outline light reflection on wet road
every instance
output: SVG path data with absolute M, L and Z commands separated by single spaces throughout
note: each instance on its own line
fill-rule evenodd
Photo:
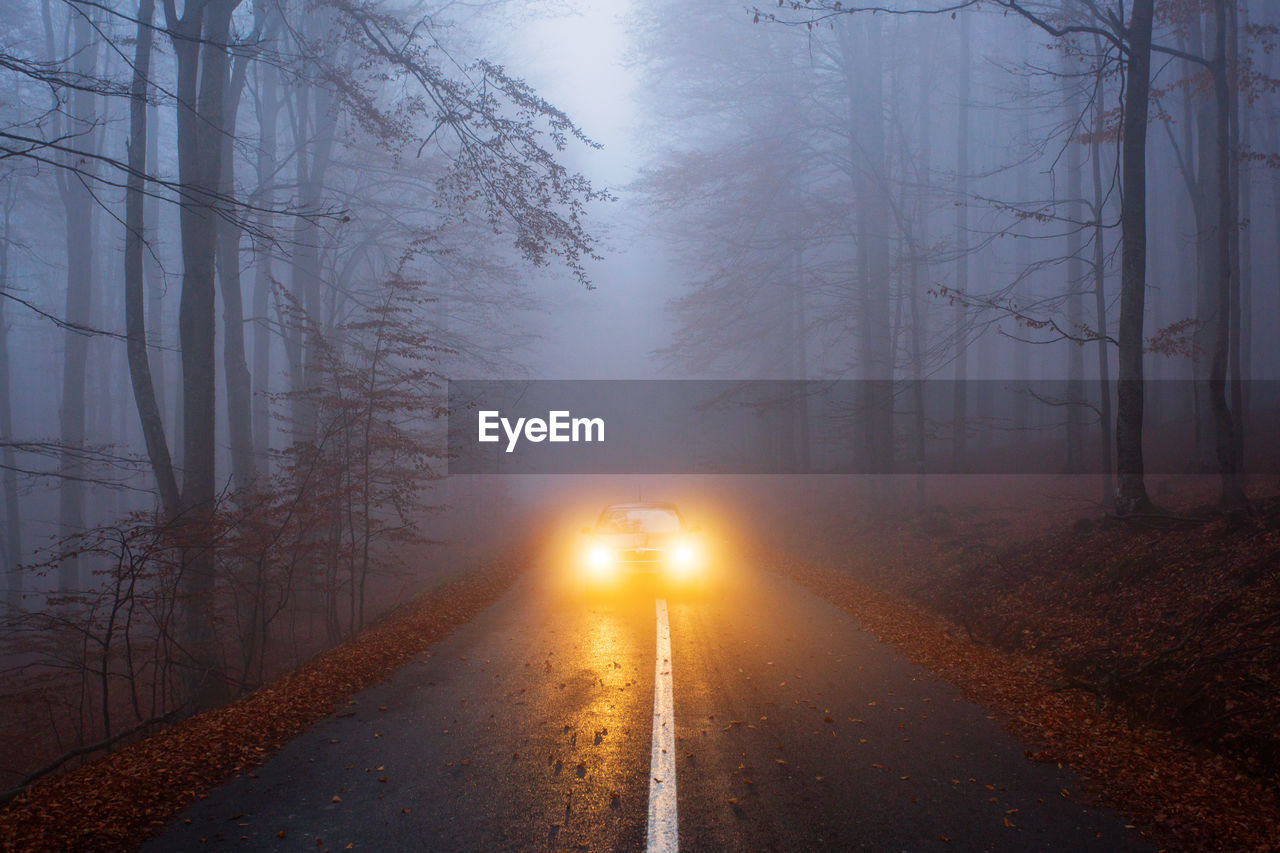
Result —
M 548 573 L 532 571 L 478 618 L 286 746 L 264 766 L 215 790 L 145 850 L 248 849 L 413 850 L 644 850 L 646 841 L 654 693 L 655 591 L 589 600 Z M 667 595 L 671 634 L 680 848 L 686 851 L 841 849 L 890 850 L 1144 850 L 1141 839 L 1117 817 L 1076 803 L 1077 781 L 1055 767 L 1027 762 L 1022 744 L 1005 734 L 986 714 L 859 629 L 850 616 L 776 575 L 745 569 L 703 596 Z

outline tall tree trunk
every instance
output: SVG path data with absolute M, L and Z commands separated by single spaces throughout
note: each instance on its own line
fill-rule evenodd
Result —
M 1214 81 L 1217 146 L 1217 267 L 1218 277 L 1213 349 L 1209 383 L 1210 405 L 1214 416 L 1217 458 L 1221 484 L 1221 505 L 1230 511 L 1244 505 L 1245 499 L 1240 483 L 1233 414 L 1228 404 L 1226 383 L 1229 360 L 1233 270 L 1231 245 L 1236 230 L 1231 197 L 1231 158 L 1230 105 L 1231 93 L 1228 78 L 1228 42 L 1226 0 L 1214 0 L 1215 38 Z
M 798 213 L 794 221 L 795 228 L 792 238 L 792 272 L 790 279 L 788 314 L 793 334 L 793 347 L 790 378 L 803 382 L 808 379 L 807 350 L 807 321 L 805 313 L 803 253 L 800 222 Z M 795 427 L 795 469 L 806 474 L 811 468 L 811 435 L 809 409 L 810 403 L 807 392 L 792 401 L 790 417 Z
M 211 521 L 216 496 L 215 300 L 216 194 L 220 186 L 221 137 L 230 15 L 239 0 L 197 0 L 187 3 L 181 20 L 176 19 L 173 0 L 164 0 L 178 66 L 178 147 L 180 180 L 189 197 L 181 208 L 183 285 L 178 316 L 182 348 L 184 462 L 180 506 L 187 537 L 182 576 L 183 640 L 190 662 L 185 688 L 194 707 L 209 706 L 226 694 L 220 675 L 214 637 L 214 596 L 216 577 Z
M 955 303 L 955 343 L 953 417 L 953 469 L 958 472 L 964 470 L 967 454 L 967 393 L 968 319 L 965 301 L 969 294 L 968 191 L 971 79 L 971 54 L 970 15 L 963 11 L 960 15 L 961 42 L 958 75 L 958 95 L 959 113 L 957 125 L 956 210 L 955 238 L 956 248 L 956 273 L 955 288 L 961 296 Z
M 1144 368 L 1143 364 L 1147 242 L 1146 227 L 1146 154 L 1154 0 L 1134 0 L 1129 26 L 1129 56 L 1123 113 L 1122 168 L 1123 197 L 1121 214 L 1122 246 L 1119 340 L 1118 404 L 1116 438 L 1117 458 L 1117 512 L 1122 515 L 1149 511 L 1150 500 L 1146 490 L 1143 451 Z
M 891 320 L 889 234 L 891 207 L 885 150 L 883 71 L 881 59 L 881 27 L 877 18 L 867 17 L 856 21 L 861 37 L 855 42 L 852 18 L 843 29 L 842 52 L 850 91 L 850 133 L 856 158 L 855 169 L 862 173 L 854 191 L 860 220 L 859 231 L 866 262 L 864 310 L 862 322 L 865 429 L 869 472 L 879 474 L 891 470 L 893 414 Z
M 301 308 L 305 315 L 298 327 L 290 330 L 286 345 L 290 355 L 293 430 L 296 439 L 306 442 L 313 439 L 316 426 L 316 412 L 308 396 L 319 380 L 316 360 L 309 351 L 314 343 L 308 339 L 320 332 L 323 320 L 321 298 L 320 231 L 311 217 L 300 217 L 297 222 L 290 289 L 296 308 Z M 313 210 L 319 205 L 334 140 L 334 124 L 329 114 L 332 98 L 325 88 L 302 86 L 296 90 L 295 154 L 300 205 L 305 210 Z
M 918 105 L 920 148 L 918 171 L 921 177 L 914 214 L 918 222 L 915 235 L 907 234 L 908 249 L 911 254 L 910 276 L 911 368 L 912 372 L 915 493 L 915 510 L 922 513 L 927 505 L 926 479 L 926 423 L 924 378 L 926 342 L 928 338 L 928 310 L 923 303 L 929 280 L 929 206 L 931 201 L 932 149 L 932 111 L 930 99 L 935 83 L 933 62 L 922 62 Z M 932 57 L 931 42 L 926 47 L 925 58 Z
M 1233 418 L 1233 454 L 1238 475 L 1243 471 L 1245 416 L 1244 382 L 1248 379 L 1243 367 L 1242 291 L 1248 286 L 1243 275 L 1246 260 L 1248 229 L 1241 226 L 1247 219 L 1247 197 L 1241 179 L 1241 118 L 1250 111 L 1240 108 L 1239 23 L 1236 2 L 1231 2 L 1227 10 L 1227 55 L 1225 66 L 1228 88 L 1229 152 L 1229 197 L 1231 229 L 1227 237 L 1229 243 L 1231 274 L 1229 293 L 1229 403 Z M 1247 15 L 1247 3 L 1243 11 Z
M 1254 229 L 1247 224 L 1253 221 L 1252 175 L 1245 172 L 1237 181 L 1240 208 L 1239 220 L 1242 224 L 1240 255 L 1239 297 L 1237 301 L 1239 308 L 1239 371 L 1236 375 L 1242 388 L 1238 411 L 1241 430 L 1238 442 L 1238 452 L 1243 466 L 1243 428 L 1249 413 L 1251 401 L 1248 382 L 1252 374 L 1252 347 L 1253 327 L 1252 304 L 1253 275 L 1252 236 Z M 1240 119 L 1240 137 L 1237 152 L 1252 150 L 1252 111 L 1244 100 L 1247 96 L 1241 91 L 1237 79 L 1236 109 Z M 1236 30 L 1237 41 L 1249 32 L 1249 8 L 1247 3 L 1240 8 L 1241 19 Z M 1235 52 L 1239 58 L 1239 46 Z
M 150 368 L 144 310 L 144 173 L 147 167 L 149 141 L 147 91 L 152 49 L 155 0 L 140 0 L 130 107 L 130 134 L 127 153 L 130 172 L 127 179 L 125 223 L 124 281 L 128 367 L 147 452 L 156 481 L 164 516 L 171 517 L 179 507 L 179 494 Z
M 1215 431 L 1210 389 L 1211 358 L 1217 326 L 1218 292 L 1218 246 L 1226 237 L 1219 229 L 1217 218 L 1220 203 L 1217 170 L 1219 146 L 1216 124 L 1217 107 L 1212 95 L 1201 92 L 1187 92 L 1188 109 L 1193 111 L 1197 142 L 1193 211 L 1196 215 L 1196 262 L 1197 278 L 1194 376 L 1196 455 L 1194 470 L 1207 472 L 1215 469 L 1212 437 Z M 1199 13 L 1195 11 L 1190 18 L 1190 49 L 1197 55 L 1208 55 L 1210 43 L 1216 44 L 1216 20 L 1211 20 L 1203 28 Z
M 1035 302 L 1036 297 L 1031 276 L 1031 238 L 1027 236 L 1015 239 L 1015 273 L 1017 282 L 1013 290 L 1014 303 L 1021 305 Z M 1030 52 L 1031 39 L 1022 42 L 1021 59 L 1025 70 L 1020 76 L 1020 96 L 1022 105 L 1019 111 L 1019 145 L 1030 146 L 1031 135 L 1030 118 L 1032 99 L 1030 76 L 1031 61 Z M 1030 416 L 1030 395 L 1019 392 L 1013 402 L 1014 442 L 1025 445 L 1029 438 Z M 1011 343 L 1013 350 L 1014 378 L 1018 387 L 1026 387 L 1030 377 L 1032 359 L 1029 345 L 1014 339 Z M 1024 204 L 1031 200 L 1031 168 L 1029 158 L 1024 156 L 1016 169 L 1017 201 Z
M 21 508 L 19 502 L 15 454 L 11 443 L 13 436 L 11 374 L 7 336 L 8 332 L 6 312 L 9 275 L 9 246 L 12 238 L 11 215 L 17 201 L 16 183 L 11 177 L 6 185 L 3 203 L 3 232 L 0 236 L 0 442 L 4 445 L 0 454 L 0 461 L 3 465 L 3 495 L 5 507 L 5 537 L 3 553 L 6 576 L 6 602 L 11 611 L 15 611 L 22 607 L 24 583 L 21 567 L 23 557 Z
M 259 456 L 259 468 L 269 465 L 270 425 L 268 398 L 270 387 L 271 351 L 271 326 L 269 320 L 269 299 L 271 294 L 273 253 L 267 245 L 256 259 L 253 304 L 253 370 L 254 392 L 251 417 L 255 449 Z M 256 167 L 258 188 L 256 197 L 260 207 L 267 211 L 271 209 L 275 200 L 273 186 L 276 182 L 277 124 L 279 106 L 276 69 L 269 63 L 257 63 L 260 69 L 258 108 L 259 141 Z M 260 228 L 269 233 L 273 226 L 273 216 L 268 211 L 260 214 Z M 274 35 L 275 26 L 269 31 Z
M 84 529 L 84 477 L 83 450 L 86 434 L 85 396 L 89 338 L 82 332 L 69 329 L 64 334 L 65 343 L 60 410 L 60 442 L 62 449 L 59 465 L 60 530 L 63 536 L 75 535 Z M 90 326 L 93 273 L 93 246 L 92 219 L 95 202 L 88 188 L 90 166 L 82 162 L 71 164 L 74 171 L 60 174 L 59 182 L 65 214 L 65 232 L 67 264 L 65 318 L 68 323 L 84 328 Z M 73 40 L 73 72 L 89 80 L 96 71 L 96 53 L 87 9 L 73 9 L 71 13 Z M 79 89 L 71 96 L 71 105 L 64 132 L 79 137 L 79 145 L 90 148 L 93 123 L 93 94 Z M 80 559 L 73 552 L 60 561 L 58 571 L 58 590 L 65 592 L 78 590 L 81 585 Z
M 320 379 L 319 352 L 323 323 L 321 299 L 320 229 L 312 218 L 303 216 L 296 219 L 288 295 L 289 309 L 281 314 L 285 326 L 285 347 L 289 368 L 291 437 L 296 446 L 308 447 L 315 443 L 318 417 L 312 396 Z M 335 123 L 329 114 L 333 96 L 323 87 L 304 83 L 290 88 L 294 101 L 292 137 L 299 206 L 312 212 L 319 206 L 334 141 Z M 315 603 L 320 606 L 319 614 L 326 616 L 326 630 L 333 629 L 327 620 L 331 601 L 326 588 L 327 561 L 320 561 L 307 569 L 319 573 L 312 588 L 319 598 L 309 609 L 309 620 L 316 616 Z M 316 15 L 309 14 L 296 26 L 304 34 L 322 32 L 322 23 Z M 308 537 L 321 535 L 318 530 L 308 533 Z
M 164 271 L 158 259 L 161 209 L 159 199 L 148 193 L 143 200 L 143 222 L 145 242 L 150 248 L 143 251 L 143 265 L 145 285 L 148 296 L 147 321 L 150 345 L 157 346 L 153 365 L 154 375 L 160 380 L 153 385 L 157 408 L 162 414 L 166 411 L 166 390 L 168 386 L 166 364 L 170 360 L 166 343 L 170 340 L 164 333 Z M 148 142 L 145 172 L 153 177 L 159 175 L 159 145 Z M 159 107 L 151 103 L 148 107 L 147 137 L 160 139 Z M 167 434 L 171 453 L 177 438 L 171 426 Z
M 252 486 L 257 476 L 252 434 L 251 411 L 252 382 L 245 355 L 245 332 L 240 262 L 241 225 L 224 216 L 218 222 L 217 262 L 224 314 L 223 354 L 232 470 L 235 486 L 242 489 Z M 233 198 L 235 191 L 233 146 L 240 100 L 246 77 L 245 59 L 235 63 L 225 95 L 222 124 L 219 177 L 221 194 L 224 199 Z
M 1194 306 L 1195 327 L 1192 333 L 1192 355 L 1190 361 L 1191 420 L 1193 432 L 1193 457 L 1187 465 L 1193 471 L 1208 470 L 1212 465 L 1209 438 L 1212 434 L 1212 419 L 1207 405 L 1209 363 L 1203 354 L 1212 350 L 1216 250 L 1212 249 L 1218 233 L 1215 225 L 1216 197 L 1216 182 L 1214 178 L 1216 137 L 1211 102 L 1201 92 L 1184 86 L 1182 96 L 1184 114 L 1182 141 L 1179 145 L 1167 123 L 1166 128 L 1189 199 L 1195 227 Z M 1180 36 L 1180 48 L 1189 55 L 1204 56 L 1204 29 L 1199 10 L 1191 10 L 1187 16 L 1185 38 Z M 1202 70 L 1198 63 L 1184 62 L 1184 72 L 1190 76 Z M 1161 329 L 1163 300 L 1156 303 L 1156 327 Z
M 1078 336 L 1083 323 L 1083 294 L 1084 266 L 1082 256 L 1082 230 L 1084 226 L 1081 144 L 1073 138 L 1068 140 L 1066 162 L 1069 229 L 1066 242 L 1067 262 L 1067 322 L 1072 336 Z M 1067 392 L 1067 431 L 1065 473 L 1074 474 L 1083 470 L 1084 388 L 1083 345 L 1074 340 L 1066 340 L 1068 373 Z M 1076 80 L 1068 78 L 1067 121 L 1069 127 L 1074 127 L 1082 112 Z
M 1095 89 L 1092 108 L 1092 132 L 1090 148 L 1092 191 L 1093 239 L 1092 267 L 1096 331 L 1099 336 L 1097 343 L 1100 435 L 1100 469 L 1103 473 L 1101 497 L 1102 505 L 1106 506 L 1113 498 L 1112 392 L 1110 382 L 1108 313 L 1106 295 L 1106 262 L 1105 246 L 1106 228 L 1104 220 L 1105 190 L 1103 182 L 1101 141 L 1105 128 L 1104 102 L 1105 86 L 1104 70 L 1100 68 L 1095 76 Z M 1095 52 L 1101 56 L 1100 40 L 1095 36 Z
M 273 253 L 269 245 L 263 245 L 256 258 L 252 303 L 252 342 L 253 364 L 251 375 L 253 384 L 251 406 L 252 444 L 258 473 L 270 476 L 270 423 L 269 404 L 272 338 L 269 311 L 272 282 Z M 257 186 L 253 198 L 260 210 L 258 225 L 262 233 L 270 233 L 274 226 L 274 216 L 269 212 L 275 202 L 278 102 L 277 71 L 273 63 L 259 63 L 253 65 L 259 76 L 256 118 L 259 131 L 255 169 Z M 259 559 L 252 567 L 251 589 L 242 652 L 244 680 L 249 683 L 261 678 L 262 652 L 266 645 L 268 624 L 267 579 L 268 566 Z M 263 16 L 270 16 L 263 38 L 264 43 L 271 44 L 278 34 L 279 18 L 274 7 L 266 0 L 257 0 L 254 11 L 260 27 Z

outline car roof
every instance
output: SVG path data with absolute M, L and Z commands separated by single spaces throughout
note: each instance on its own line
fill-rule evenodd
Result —
M 640 501 L 636 502 L 629 502 L 609 504 L 604 507 L 603 511 L 618 509 L 632 509 L 645 508 L 677 510 L 676 504 L 668 502 L 659 502 Z

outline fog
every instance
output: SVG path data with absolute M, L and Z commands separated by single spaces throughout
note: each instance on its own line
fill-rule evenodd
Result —
M 852 510 L 832 494 L 908 515 L 955 496 L 936 474 L 1080 474 L 1070 489 L 1102 513 L 1149 514 L 1147 474 L 1211 474 L 1217 502 L 1229 512 L 1245 505 L 1250 475 L 1273 471 L 1279 354 L 1267 321 L 1280 313 L 1280 103 L 1275 54 L 1280 9 L 1266 0 L 1157 4 L 1150 54 L 1105 2 L 1017 0 L 896 4 L 877 12 L 819 0 L 754 7 L 727 0 L 404 2 L 400 0 L 8 0 L 0 27 L 0 416 L 6 699 L 33 728 L 43 726 L 34 690 L 57 695 L 50 736 L 5 764 L 13 783 L 68 748 L 236 696 L 359 631 L 411 595 L 513 550 L 557 513 L 651 487 L 746 517 L 786 503 L 763 478 L 735 487 L 732 475 L 777 472 L 801 496 L 805 475 L 831 474 L 802 510 L 816 527 Z M 680 463 L 653 481 L 622 456 L 557 479 L 554 459 L 529 475 L 449 472 L 449 380 L 808 380 L 801 397 L 740 403 L 728 429 L 738 443 L 711 467 Z M 67 638 L 79 630 L 101 647 L 92 656 Z M 102 687 L 80 689 L 84 673 L 100 664 Z M 845 382 L 843 409 L 818 382 Z

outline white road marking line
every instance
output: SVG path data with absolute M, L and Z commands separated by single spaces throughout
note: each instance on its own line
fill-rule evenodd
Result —
M 656 599 L 657 641 L 656 660 L 647 842 L 646 849 L 648 853 L 677 853 L 678 842 L 675 749 L 671 649 L 666 599 Z

